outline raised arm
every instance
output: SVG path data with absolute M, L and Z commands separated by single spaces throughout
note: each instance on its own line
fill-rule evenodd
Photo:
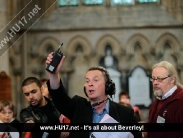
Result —
M 56 89 L 59 88 L 60 84 L 60 79 L 59 72 L 62 66 L 63 62 L 65 58 L 65 56 L 63 56 L 54 73 L 52 73 L 48 72 L 49 77 L 50 81 L 50 86 L 52 89 Z M 52 60 L 53 56 L 53 52 L 49 54 L 46 61 L 46 67 Z

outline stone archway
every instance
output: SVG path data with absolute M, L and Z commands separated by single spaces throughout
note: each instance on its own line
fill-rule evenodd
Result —
M 155 52 L 155 56 L 157 60 L 157 61 L 161 61 L 165 60 L 169 62 L 174 65 L 177 70 L 178 73 L 180 77 L 180 80 L 182 83 L 183 79 L 183 73 L 182 68 L 183 70 L 183 65 L 182 61 L 183 55 L 181 52 L 181 46 L 179 42 L 176 37 L 172 34 L 168 33 L 163 34 L 159 39 L 158 39 L 155 47 L 156 51 Z
M 126 51 L 126 55 L 125 59 L 127 64 L 124 65 L 126 65 L 125 68 L 127 70 L 131 70 L 135 67 L 139 65 L 145 68 L 146 69 L 150 69 L 151 64 L 152 60 L 151 53 L 152 48 L 151 48 L 149 40 L 144 36 L 140 34 L 135 34 L 128 40 L 125 46 Z
M 84 80 L 85 74 L 87 70 L 90 65 L 89 65 L 91 58 L 91 46 L 88 40 L 82 36 L 81 37 L 80 35 L 73 38 L 72 39 L 66 48 L 65 52 L 67 57 L 65 63 L 65 67 L 64 69 L 66 73 L 67 71 L 67 77 L 66 75 L 68 82 L 67 81 L 68 88 L 68 93 L 71 97 L 75 95 L 79 95 L 83 97 L 85 97 L 85 95 L 83 91 L 83 87 L 85 82 Z

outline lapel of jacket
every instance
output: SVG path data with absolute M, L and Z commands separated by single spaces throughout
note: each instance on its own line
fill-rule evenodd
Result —
M 120 122 L 119 118 L 118 117 L 118 110 L 114 102 L 109 99 L 109 115 L 115 119 L 116 121 Z

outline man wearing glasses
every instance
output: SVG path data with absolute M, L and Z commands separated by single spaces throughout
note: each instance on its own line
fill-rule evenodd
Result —
M 155 64 L 152 69 L 152 76 L 150 80 L 152 81 L 153 88 L 154 94 L 156 97 L 150 108 L 149 113 L 148 123 L 159 123 L 161 129 L 163 130 L 165 126 L 165 123 L 183 123 L 183 86 L 180 84 L 176 69 L 175 68 L 172 64 L 166 61 L 162 61 L 162 62 Z M 168 138 L 173 138 L 173 137 L 177 138 L 181 138 L 183 137 L 183 133 L 176 131 L 178 132 L 165 132 L 166 130 L 163 132 L 148 132 L 148 138 L 163 138 L 161 137 Z

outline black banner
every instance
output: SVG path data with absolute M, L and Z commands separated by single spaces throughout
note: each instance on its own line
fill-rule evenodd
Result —
M 0 123 L 0 132 L 27 132 L 31 131 L 31 132 L 50 131 L 80 131 L 99 132 L 130 132 L 128 131 L 133 132 L 183 132 L 183 124 L 179 123 L 161 124 L 156 123 L 152 124 L 148 123 L 134 124 L 125 124 L 111 123 L 107 123 L 87 124 L 58 124 L 36 123 L 22 123 L 12 124 Z

